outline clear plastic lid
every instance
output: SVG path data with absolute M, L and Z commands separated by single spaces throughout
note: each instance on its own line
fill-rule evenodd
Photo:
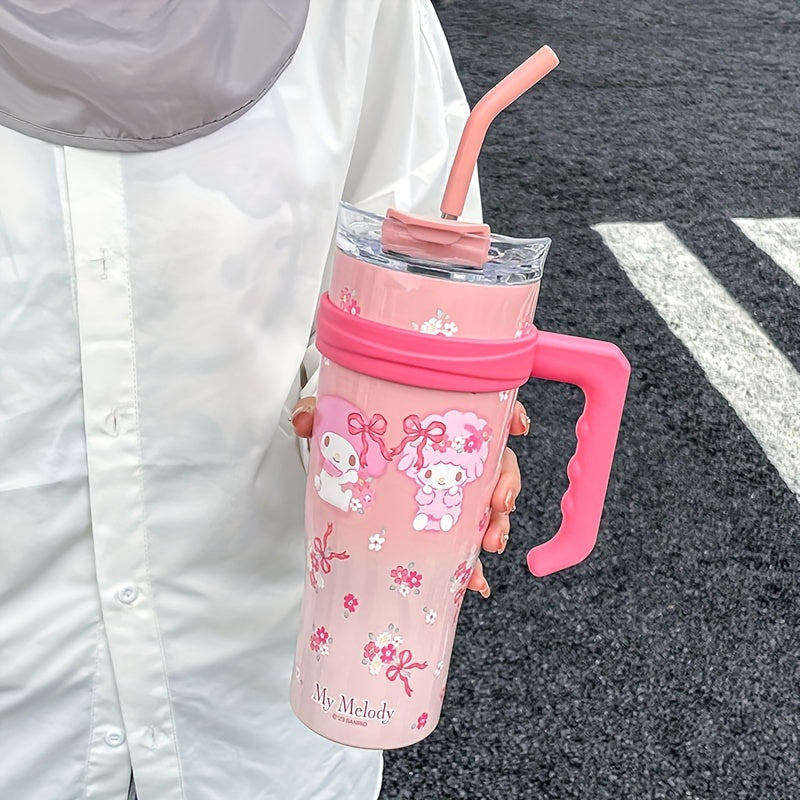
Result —
M 445 257 L 433 260 L 405 253 L 387 251 L 382 244 L 382 230 L 386 217 L 361 210 L 345 203 L 340 203 L 336 241 L 337 247 L 348 255 L 374 265 L 394 270 L 459 282 L 498 285 L 514 285 L 536 283 L 541 279 L 545 260 L 551 243 L 550 238 L 521 239 L 491 234 L 487 261 L 479 268 L 459 263 L 458 248 Z

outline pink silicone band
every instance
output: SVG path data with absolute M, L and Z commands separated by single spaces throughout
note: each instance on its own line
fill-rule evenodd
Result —
M 462 392 L 503 391 L 521 386 L 529 379 L 534 347 L 538 333 L 534 327 L 530 333 L 514 339 L 482 340 L 438 336 L 393 327 L 350 314 L 335 306 L 326 292 L 320 300 L 317 316 L 316 346 L 324 356 L 345 368 L 385 380 L 425 388 Z

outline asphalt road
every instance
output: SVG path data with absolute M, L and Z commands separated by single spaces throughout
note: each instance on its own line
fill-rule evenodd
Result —
M 436 4 L 471 104 L 541 44 L 550 44 L 562 58 L 559 69 L 502 115 L 490 129 L 480 162 L 486 219 L 497 233 L 553 238 L 536 317 L 539 328 L 614 341 L 632 363 L 631 384 L 597 547 L 582 565 L 544 579 L 534 579 L 524 566 L 527 550 L 556 532 L 582 394 L 572 387 L 532 381 L 520 393 L 534 422 L 530 437 L 514 442 L 525 481 L 506 554 L 484 558 L 493 597 L 469 596 L 461 616 L 442 721 L 424 743 L 387 753 L 384 798 L 615 798 L 799 798 L 800 792 L 800 277 L 798 58 L 800 51 L 800 8 L 795 1 L 698 0 L 619 2 L 457 0 Z

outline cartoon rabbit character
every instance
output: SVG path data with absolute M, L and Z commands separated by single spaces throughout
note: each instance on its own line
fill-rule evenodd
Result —
M 401 456 L 397 466 L 419 485 L 416 495 L 417 511 L 413 521 L 413 528 L 418 531 L 426 530 L 447 532 L 455 525 L 461 514 L 465 485 L 474 481 L 482 475 L 489 448 L 488 443 L 492 437 L 491 430 L 485 421 L 472 412 L 463 412 L 452 410 L 442 415 L 430 415 L 421 421 L 416 415 L 407 416 L 402 424 L 407 436 L 392 452 Z
M 356 510 L 363 511 L 363 501 L 354 495 L 354 490 L 361 484 L 383 474 L 391 457 L 382 437 L 386 430 L 386 420 L 378 413 L 369 418 L 357 407 L 342 398 L 332 395 L 323 395 L 318 400 L 315 418 L 314 441 L 321 456 L 321 469 L 314 477 L 314 486 L 321 499 L 343 511 Z

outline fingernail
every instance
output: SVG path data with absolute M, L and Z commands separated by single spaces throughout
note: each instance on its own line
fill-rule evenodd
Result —
M 496 553 L 501 554 L 505 551 L 509 538 L 509 533 L 505 533 L 501 534 L 500 541 L 500 547 Z
M 527 436 L 530 430 L 531 420 L 525 411 L 522 416 L 522 421 L 524 426 L 523 435 Z
M 482 597 L 487 598 L 491 595 L 491 590 L 487 581 L 484 581 L 484 585 L 479 591 Z
M 505 498 L 505 509 L 506 513 L 509 513 L 515 509 L 514 502 L 514 495 L 513 490 L 509 490 Z
M 311 413 L 313 407 L 309 405 L 301 405 L 294 409 L 289 418 L 289 421 L 292 422 L 300 415 L 304 413 Z

